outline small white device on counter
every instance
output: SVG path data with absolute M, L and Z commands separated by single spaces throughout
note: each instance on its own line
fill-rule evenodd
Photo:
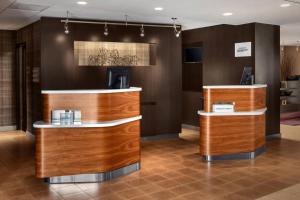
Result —
M 218 113 L 228 113 L 233 112 L 235 111 L 234 107 L 234 103 L 220 103 L 216 104 L 213 104 L 212 107 L 212 111 Z
M 52 110 L 51 113 L 51 123 L 54 124 L 60 125 L 61 124 L 81 124 L 81 111 L 79 110 Z

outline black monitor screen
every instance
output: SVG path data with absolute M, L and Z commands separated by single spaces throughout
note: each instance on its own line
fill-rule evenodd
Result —
M 251 79 L 253 78 L 252 75 L 252 67 L 244 67 L 243 73 L 242 76 L 240 83 L 242 85 L 251 85 L 253 80 Z
M 185 48 L 184 51 L 184 62 L 187 63 L 198 63 L 202 62 L 202 48 L 200 47 L 192 47 L 190 48 Z
M 130 87 L 129 83 L 130 73 L 130 68 L 128 67 L 110 67 L 112 68 L 107 68 L 106 77 L 106 84 L 107 88 L 112 89 L 121 89 L 128 88 Z

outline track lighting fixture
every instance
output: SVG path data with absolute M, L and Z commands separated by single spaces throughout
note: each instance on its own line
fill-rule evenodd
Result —
M 104 35 L 107 36 L 109 34 L 108 29 L 107 23 L 105 21 L 104 31 Z
M 180 37 L 181 32 L 181 28 L 180 25 L 176 25 L 176 22 L 177 18 L 172 18 L 173 22 L 173 24 L 165 24 L 167 25 L 161 24 L 146 24 L 132 23 L 128 23 L 128 15 L 125 15 L 125 22 L 104 22 L 94 21 L 74 20 L 70 20 L 69 17 L 69 11 L 67 11 L 67 15 L 66 19 L 62 19 L 60 23 L 64 23 L 65 34 L 69 34 L 70 33 L 69 26 L 70 23 L 92 24 L 99 24 L 104 25 L 104 30 L 103 34 L 106 36 L 109 35 L 108 26 L 108 25 L 119 26 L 127 26 L 125 27 L 131 26 L 140 27 L 140 37 L 144 37 L 145 35 L 145 33 L 144 26 L 151 27 L 171 28 L 173 28 L 176 37 Z
M 69 11 L 67 11 L 67 17 L 65 21 L 64 27 L 65 31 L 65 34 L 69 34 L 70 30 L 69 32 L 69 25 L 68 27 L 69 19 Z
M 145 35 L 143 24 L 142 25 L 140 29 L 141 31 L 140 36 L 142 37 L 146 36 Z
M 181 33 L 181 30 L 178 30 L 176 24 L 177 18 L 173 17 L 172 20 L 173 20 L 173 24 L 174 32 L 176 37 L 179 37 Z

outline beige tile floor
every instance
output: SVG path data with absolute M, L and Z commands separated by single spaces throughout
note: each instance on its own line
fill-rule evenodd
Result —
M 292 139 L 286 135 L 287 131 L 283 133 L 284 139 L 275 139 L 267 141 L 267 151 L 253 160 L 220 161 L 211 163 L 201 161 L 199 153 L 199 135 L 197 131 L 184 130 L 178 139 L 167 139 L 142 142 L 141 157 L 141 170 L 114 180 L 101 183 L 75 184 L 58 184 L 50 185 L 34 177 L 34 143 L 22 132 L 13 132 L 0 134 L 0 200 L 100 200 L 199 200 L 250 200 L 260 198 L 283 190 L 300 183 L 300 142 Z
M 277 192 L 275 192 L 271 194 L 265 196 L 257 199 L 258 200 L 299 200 L 300 198 L 300 184 L 296 184 L 296 185 L 286 188 Z
M 288 139 L 296 141 L 300 141 L 300 126 L 295 126 L 281 125 L 280 128 L 282 134 L 282 138 L 287 139 Z
M 299 200 L 300 198 L 300 184 L 297 184 L 292 186 L 281 190 L 270 194 L 263 197 L 256 199 L 259 200 Z M 295 126 L 281 125 L 280 128 L 282 136 L 282 138 L 295 141 L 300 141 L 300 126 Z

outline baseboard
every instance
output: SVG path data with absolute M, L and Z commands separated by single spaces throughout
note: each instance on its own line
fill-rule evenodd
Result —
M 16 126 L 0 126 L 0 132 L 13 131 L 17 130 L 16 129 Z
M 186 124 L 182 124 L 181 127 L 184 128 L 198 131 L 200 130 L 200 127 Z
M 281 133 L 277 133 L 275 134 L 271 134 L 266 136 L 267 141 L 268 140 L 277 139 L 281 139 Z
M 166 139 L 170 139 L 179 138 L 179 134 L 177 133 L 175 134 L 163 134 L 152 136 L 145 136 L 141 138 L 142 141 L 157 140 Z

